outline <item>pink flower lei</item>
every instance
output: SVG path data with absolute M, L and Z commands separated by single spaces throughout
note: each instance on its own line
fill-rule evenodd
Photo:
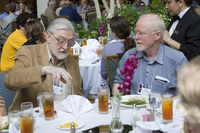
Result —
M 125 77 L 125 78 L 122 84 L 119 85 L 118 89 L 120 92 L 121 93 L 128 94 L 130 93 L 131 85 L 131 81 L 133 77 L 134 73 L 134 70 L 137 69 L 138 65 L 137 66 L 138 62 L 138 58 L 136 54 L 134 53 L 132 53 L 130 54 L 131 58 L 128 58 L 125 63 L 124 66 L 125 67 L 121 70 L 120 71 L 121 74 L 126 76 Z

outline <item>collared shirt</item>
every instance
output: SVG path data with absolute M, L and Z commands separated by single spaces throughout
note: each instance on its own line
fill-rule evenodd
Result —
M 172 25 L 169 31 L 170 37 L 172 35 L 178 24 L 179 20 L 176 20 Z M 187 8 L 178 15 L 180 18 L 181 19 L 184 15 L 190 8 L 189 6 L 188 8 Z
M 7 17 L 9 14 L 6 12 L 2 13 L 1 16 L 2 20 L 4 20 L 6 16 Z
M 1 26 L 2 28 L 1 33 L 7 36 L 8 37 L 11 33 L 11 22 L 16 20 L 17 16 L 13 13 L 9 15 L 3 20 L 3 22 Z
M 71 87 L 71 82 L 68 82 L 65 84 L 60 81 L 59 85 L 62 86 L 62 95 L 61 96 L 57 95 L 54 96 L 54 101 L 59 101 L 60 103 L 60 101 L 65 99 L 67 96 L 72 94 Z M 54 63 L 53 57 L 52 56 L 49 50 L 48 44 L 45 46 L 47 46 L 47 50 L 49 59 L 49 62 L 51 66 L 55 66 Z M 59 63 L 56 67 L 59 67 L 65 69 L 65 64 L 66 60 L 62 61 L 64 62 Z M 53 86 L 53 83 L 52 84 Z
M 114 82 L 117 83 L 121 84 L 124 80 L 124 75 L 120 75 L 120 70 L 124 68 L 124 64 L 129 56 L 130 58 L 130 53 L 135 53 L 138 57 L 138 67 L 134 72 L 133 78 L 131 82 L 131 94 L 137 94 L 140 82 L 141 83 L 152 87 L 152 91 L 158 91 L 162 93 L 166 92 L 170 92 L 174 94 L 177 92 L 175 92 L 170 90 L 170 88 L 176 87 L 176 77 L 178 68 L 183 64 L 187 63 L 187 59 L 182 52 L 180 52 L 162 44 L 160 44 L 160 47 L 157 55 L 155 59 L 156 60 L 149 61 L 144 52 L 143 51 L 139 51 L 138 52 L 136 48 L 131 49 L 125 53 L 121 60 L 120 60 L 118 69 L 117 70 L 117 74 Z M 167 83 L 161 82 L 156 80 L 155 78 L 156 76 L 160 76 L 170 81 Z

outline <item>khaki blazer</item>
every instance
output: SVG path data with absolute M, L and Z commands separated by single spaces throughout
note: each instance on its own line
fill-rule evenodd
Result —
M 41 45 L 36 45 L 22 46 L 18 51 L 16 54 L 15 59 L 15 64 L 13 68 L 6 75 L 4 81 L 5 81 L 5 85 L 11 90 L 16 91 L 16 95 L 14 98 L 13 102 L 9 108 L 9 111 L 13 110 L 20 109 L 20 104 L 23 102 L 33 102 L 33 106 L 37 108 L 37 93 L 39 92 L 43 92 L 47 91 L 52 92 L 53 90 L 52 78 L 51 75 L 46 75 L 45 77 L 41 77 L 41 67 L 44 66 L 50 65 L 46 46 L 47 44 L 45 43 Z M 79 67 L 78 63 L 74 58 L 69 55 L 65 64 L 66 71 L 72 76 L 71 84 L 72 94 L 83 95 L 81 84 L 82 83 L 81 76 L 79 71 Z

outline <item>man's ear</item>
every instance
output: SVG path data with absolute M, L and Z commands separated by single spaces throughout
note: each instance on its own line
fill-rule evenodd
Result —
M 161 36 L 161 32 L 159 31 L 155 31 L 154 35 L 157 41 L 158 40 L 159 40 Z

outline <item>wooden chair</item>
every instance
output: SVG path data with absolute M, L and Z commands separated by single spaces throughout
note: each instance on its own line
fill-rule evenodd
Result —
M 8 109 L 9 107 L 12 103 L 16 93 L 15 91 L 12 91 L 7 88 L 4 83 L 4 78 L 6 74 L 8 71 L 0 71 L 0 96 L 2 96 L 4 101 L 5 101 L 6 112 L 7 111 L 8 113 Z
M 62 16 L 55 16 L 55 18 L 65 18 L 69 20 L 69 16 L 64 16 L 60 15 Z
M 119 58 L 118 54 L 113 54 L 115 55 L 107 55 L 106 58 L 106 62 L 108 74 L 108 83 L 111 90 L 112 88 L 114 83 L 114 79 L 117 73 L 116 71 L 119 65 L 120 58 Z
M 47 16 L 43 14 L 41 14 L 41 18 L 45 28 L 46 31 L 49 24 Z
M 11 33 L 15 31 L 17 29 L 17 25 L 16 21 L 12 21 L 11 24 Z
M 92 13 L 87 15 L 88 19 L 87 17 L 88 23 L 88 25 L 92 24 L 93 18 L 94 20 L 97 16 L 96 13 Z
M 75 60 L 77 60 L 78 63 L 79 61 L 79 55 L 71 55 Z
M 75 40 L 78 39 L 79 39 L 79 33 L 75 33 Z

